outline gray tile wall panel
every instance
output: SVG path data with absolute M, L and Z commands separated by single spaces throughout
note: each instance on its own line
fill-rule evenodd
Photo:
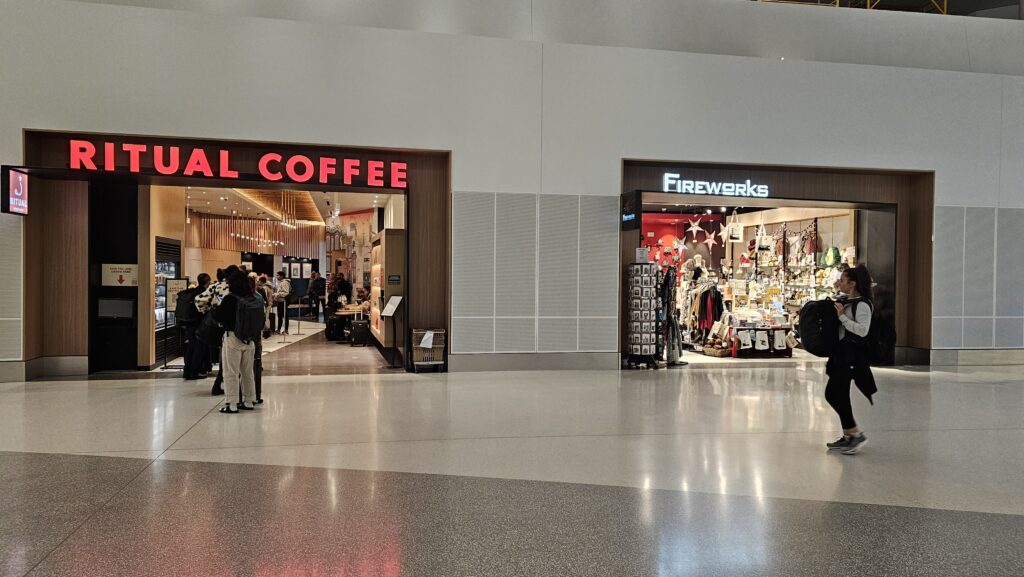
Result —
M 11 320 L 0 320 L 0 360 L 11 360 L 16 361 L 21 359 L 22 352 L 21 348 L 22 326 L 22 320 L 17 319 Z
M 1021 256 L 1024 251 L 1024 209 L 999 209 L 997 217 L 997 230 L 996 253 L 997 260 L 1000 264 L 996 272 L 996 316 L 1024 316 L 1024 266 L 1021 266 Z
M 937 318 L 933 320 L 933 347 L 937 349 L 958 349 L 963 347 L 963 318 Z
M 963 346 L 966 348 L 992 348 L 993 344 L 994 319 L 990 318 L 965 318 L 963 328 Z
M 619 250 L 619 197 L 582 196 L 580 200 L 580 243 L 579 316 L 615 316 L 618 304 L 618 284 L 620 276 L 618 260 Z
M 495 321 L 495 352 L 536 352 L 537 348 L 536 343 L 537 338 L 536 329 L 536 318 L 507 318 L 497 317 Z
M 963 315 L 964 276 L 964 229 L 965 209 L 961 207 L 940 207 L 935 209 L 934 249 L 933 314 L 937 316 L 956 317 Z
M 964 307 L 964 316 L 992 316 L 994 311 L 995 253 L 995 228 L 996 210 L 992 208 L 966 208 L 966 233 Z
M 577 318 L 564 319 L 560 318 L 539 318 L 539 344 L 538 351 L 543 352 L 577 352 Z
M 452 317 L 451 353 L 486 353 L 494 351 L 494 318 L 475 319 L 457 318 Z
M 618 323 L 617 318 L 605 319 L 580 318 L 578 330 L 578 349 L 582 352 L 613 352 L 617 351 Z
M 22 232 L 23 217 L 0 214 L 0 246 L 5 247 L 0 253 L 0 270 L 4 270 L 4 278 L 0 286 L 0 318 L 21 319 L 23 282 L 22 277 Z M 26 263 L 26 266 L 42 266 L 42 263 Z M 18 358 L 20 358 L 20 329 L 17 334 L 19 339 L 19 347 Z
M 495 229 L 496 251 L 495 270 L 496 280 L 495 316 L 536 316 L 537 194 L 498 194 L 496 201 L 496 222 Z
M 995 321 L 995 337 L 994 348 L 1020 348 L 1024 347 L 1024 319 L 1018 318 L 997 318 Z
M 494 233 L 495 211 L 495 194 L 457 192 L 453 194 L 452 219 L 452 317 L 494 316 L 494 266 L 495 248 Z
M 579 196 L 540 195 L 539 292 L 539 316 L 577 316 L 577 311 L 579 252 L 578 244 L 579 236 Z M 575 326 L 572 337 L 575 338 Z

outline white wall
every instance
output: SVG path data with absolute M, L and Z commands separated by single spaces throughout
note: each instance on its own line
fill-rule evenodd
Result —
M 622 158 L 936 170 L 936 194 L 940 217 L 954 222 L 957 207 L 988 207 L 1002 232 L 990 238 L 991 245 L 1023 221 L 1024 190 L 1024 77 L 714 55 L 434 34 L 50 0 L 17 0 L 0 4 L 0 21 L 17 22 L 0 39 L 0 162 L 21 162 L 21 129 L 35 128 L 451 150 L 457 213 L 461 194 L 591 195 L 618 195 Z M 1024 283 L 1003 275 L 992 297 L 992 314 L 975 323 L 963 310 L 936 310 L 944 334 L 960 331 L 960 336 L 941 342 L 958 347 L 989 327 L 1008 329 L 1016 343 L 1015 319 L 1024 333 Z M 11 254 L 19 255 L 20 220 L 0 218 Z M 951 273 L 962 289 L 973 265 L 962 257 Z M 21 344 L 0 346 L 0 358 L 16 358 Z M 19 323 L 20 310 L 0 311 L 0 322 Z M 537 0 L 533 10 L 555 10 L 556 0 Z M 936 250 L 936 266 L 947 266 L 949 251 Z M 940 227 L 936 240 L 955 244 L 956 236 L 944 237 Z M 981 58 L 998 59 L 997 51 L 981 50 Z M 962 30 L 974 21 L 956 18 Z M 539 275 L 532 290 L 539 291 L 543 280 Z M 610 282 L 603 299 L 616 291 Z M 948 300 L 967 299 L 955 291 Z M 943 17 L 927 22 L 945 26 Z
M 220 0 L 81 0 L 89 2 L 176 9 L 218 15 L 249 16 L 438 33 L 485 36 L 522 40 L 630 47 L 700 53 L 861 64 L 1024 75 L 1024 25 L 1020 22 L 997 22 L 990 19 L 856 9 L 828 9 L 737 0 L 421 0 L 414 2 L 395 0 L 249 0 L 240 3 Z

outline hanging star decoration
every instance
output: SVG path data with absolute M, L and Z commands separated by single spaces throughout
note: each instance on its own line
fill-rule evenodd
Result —
M 720 245 L 721 244 L 724 246 L 728 239 L 729 227 L 727 223 L 723 221 L 721 224 L 720 229 L 717 236 L 721 239 Z
M 688 228 L 687 232 L 693 235 L 693 241 L 696 241 L 696 236 L 698 232 L 705 232 L 701 226 L 701 222 L 699 218 L 696 220 L 688 220 Z
M 714 234 L 707 234 L 703 242 L 707 246 L 709 251 L 711 251 L 713 247 L 718 244 Z

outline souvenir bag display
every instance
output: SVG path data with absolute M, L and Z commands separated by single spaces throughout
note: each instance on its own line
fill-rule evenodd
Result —
M 755 350 L 762 351 L 766 351 L 770 349 L 769 334 L 767 331 L 756 331 Z
M 740 347 L 741 349 L 746 350 L 753 348 L 753 339 L 751 335 L 752 331 L 748 330 L 739 331 Z

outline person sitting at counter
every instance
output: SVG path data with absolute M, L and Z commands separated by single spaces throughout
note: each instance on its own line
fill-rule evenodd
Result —
M 357 306 L 364 314 L 369 314 L 371 305 L 369 291 L 361 286 L 357 291 Z

